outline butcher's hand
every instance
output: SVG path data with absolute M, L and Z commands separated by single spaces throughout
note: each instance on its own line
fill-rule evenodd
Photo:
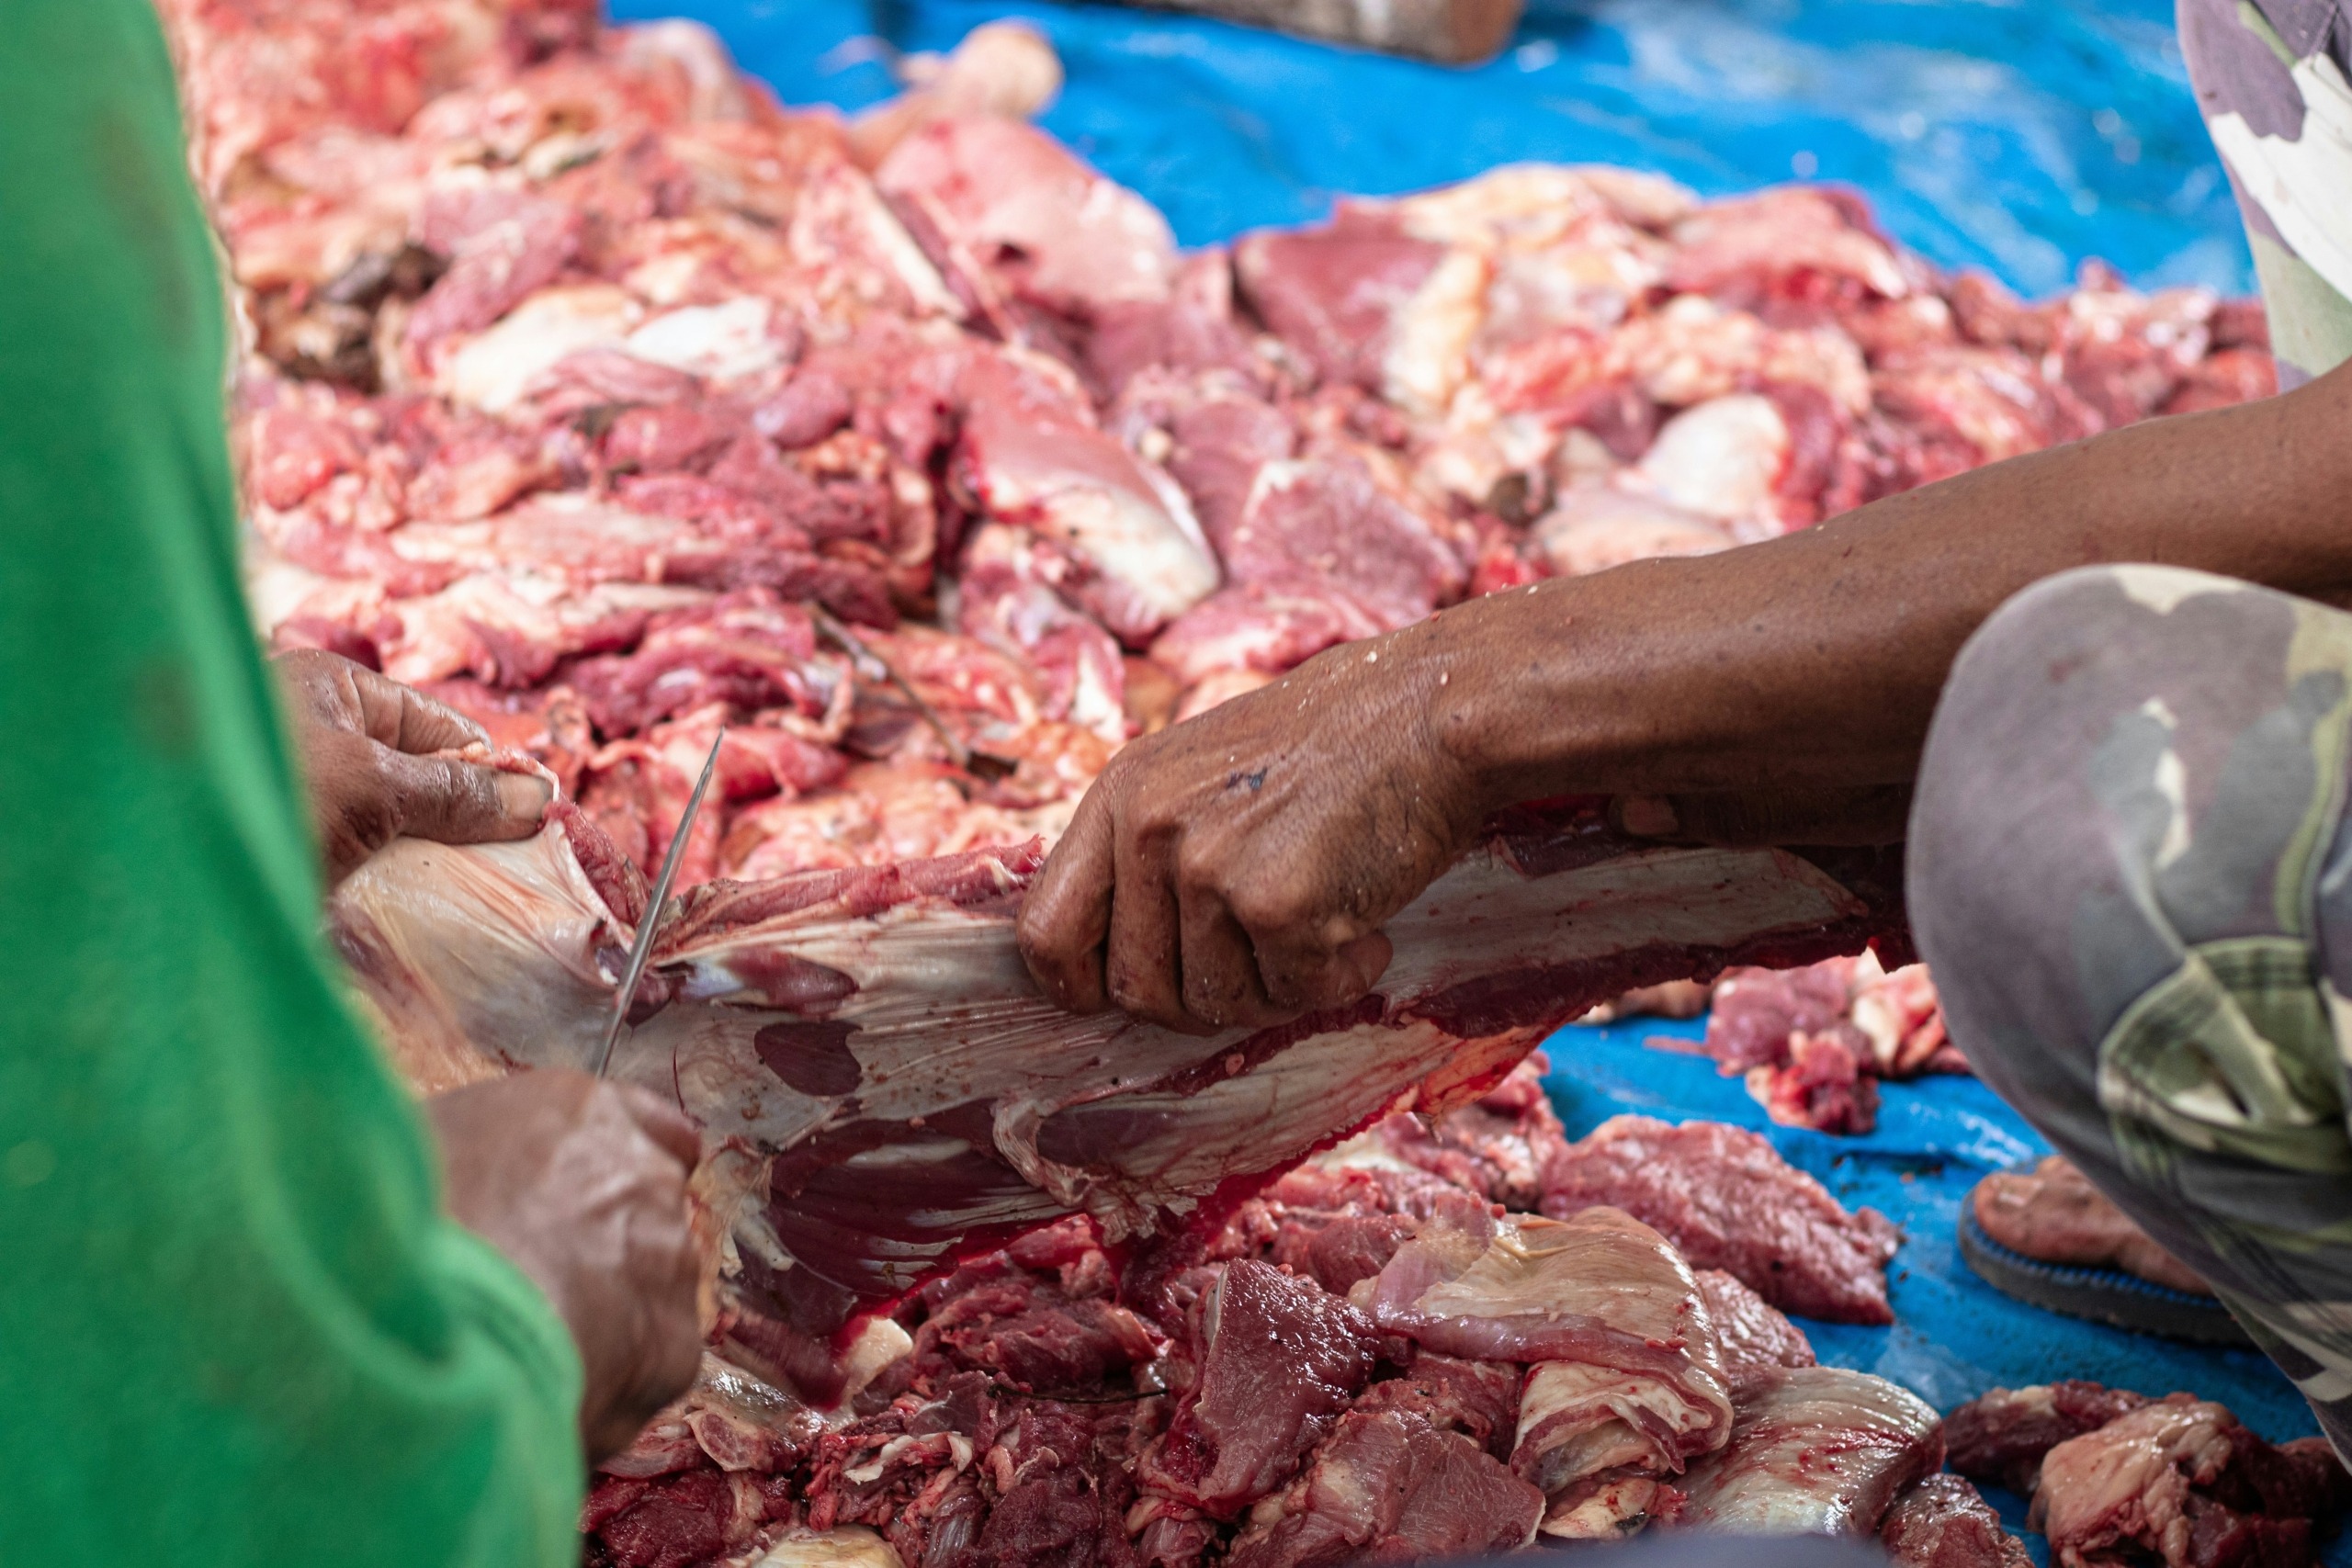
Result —
M 1402 657 L 1391 637 L 1330 649 L 1278 682 L 1125 747 L 1094 784 L 1024 902 L 1018 934 L 1028 966 L 1049 998 L 1075 1011 L 1116 1010 L 1194 1033 L 1261 1024 L 1355 999 L 1375 985 L 1392 953 L 1380 928 L 1453 862 L 1487 813 L 1468 769 L 1450 754 L 1435 717 L 1445 660 Z
M 369 855 L 403 833 L 452 844 L 526 838 L 539 827 L 552 791 L 545 780 L 440 754 L 489 741 L 479 725 L 437 702 L 349 660 L 320 650 L 300 650 L 273 660 L 286 695 L 330 886 L 355 871 Z
M 571 1328 L 586 1371 L 579 1429 L 591 1464 L 624 1449 L 656 1412 L 685 1391 L 695 1371 L 700 1350 L 695 1305 L 697 1269 L 685 1195 L 685 1180 L 698 1153 L 698 1134 L 679 1111 L 639 1089 L 607 1084 L 569 1069 L 540 1069 L 435 1096 L 427 1105 L 443 1154 L 446 1201 L 454 1219 L 492 1244 L 539 1286 Z

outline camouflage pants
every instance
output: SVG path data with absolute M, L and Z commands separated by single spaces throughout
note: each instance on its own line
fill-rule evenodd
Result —
M 1935 972 L 1951 1033 L 1982 1075 L 2162 1244 L 2203 1274 L 2308 1399 L 2339 1452 L 2352 1453 L 2352 840 L 2346 822 L 2346 743 L 2352 740 L 2352 616 L 2265 589 L 2172 569 L 2127 566 L 2079 570 L 2038 584 L 2004 605 L 1962 650 L 1928 739 L 1911 828 L 1910 907 L 1920 948 Z

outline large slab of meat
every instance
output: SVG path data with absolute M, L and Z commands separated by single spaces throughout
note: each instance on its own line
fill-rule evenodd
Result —
M 708 882 L 688 893 L 663 931 L 613 1072 L 675 1097 L 706 1130 L 702 1193 L 725 1237 L 723 1335 L 767 1374 L 826 1402 L 844 1393 L 840 1338 L 855 1322 L 971 1253 L 1074 1212 L 1091 1217 L 1112 1244 L 1162 1238 L 1216 1222 L 1233 1202 L 1311 1152 L 1396 1110 L 1442 1111 L 1493 1083 L 1556 1026 L 1634 977 L 1713 958 L 1856 943 L 1889 917 L 1820 864 L 1781 852 L 1629 848 L 1572 816 L 1546 823 L 1528 814 L 1446 874 L 1389 927 L 1397 953 L 1378 993 L 1343 1010 L 1203 1040 L 1106 1014 L 1075 1018 L 1043 999 L 1017 953 L 1012 924 L 1022 887 L 1042 860 L 1036 843 L 883 867 L 808 871 L 761 883 Z M 626 863 L 583 814 L 567 808 L 534 840 L 467 849 L 401 840 L 345 883 L 334 902 L 336 937 L 413 1078 L 430 1084 L 526 1066 L 587 1063 L 602 1032 L 642 899 Z M 1530 1147 L 1514 1161 L 1522 1201 L 1534 1198 L 1540 1156 Z

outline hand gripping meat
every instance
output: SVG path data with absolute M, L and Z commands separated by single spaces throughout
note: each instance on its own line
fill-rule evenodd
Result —
M 1474 850 L 1388 926 L 1396 956 L 1375 995 L 1279 1026 L 1201 1039 L 1111 1015 L 1069 1016 L 1037 993 L 1014 942 L 1014 912 L 1043 852 L 1035 843 L 923 861 L 693 888 L 665 923 L 612 1074 L 675 1097 L 705 1131 L 698 1190 L 718 1233 L 719 1334 L 748 1362 L 822 1403 L 842 1393 L 842 1359 L 862 1319 L 960 1258 L 1070 1213 L 1088 1213 L 1114 1245 L 1213 1224 L 1237 1201 L 1310 1153 L 1397 1109 L 1443 1110 L 1498 1080 L 1552 1029 L 1622 988 L 1745 961 L 1808 959 L 1857 947 L 1898 919 L 1880 866 L 1777 852 L 1636 847 L 1583 816 L 1523 813 Z M 337 939 L 410 1075 L 432 1087 L 526 1066 L 578 1064 L 597 1041 L 639 910 L 591 823 L 560 807 L 537 840 L 461 849 L 401 840 L 344 886 L 334 908 Z

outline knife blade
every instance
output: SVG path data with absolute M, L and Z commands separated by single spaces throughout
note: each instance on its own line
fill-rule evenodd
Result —
M 721 728 L 674 831 L 648 901 L 647 910 L 631 952 L 596 1060 L 594 1076 L 600 1079 L 606 1076 L 617 1041 L 650 953 L 671 888 L 674 881 L 692 827 L 712 781 L 727 731 Z

